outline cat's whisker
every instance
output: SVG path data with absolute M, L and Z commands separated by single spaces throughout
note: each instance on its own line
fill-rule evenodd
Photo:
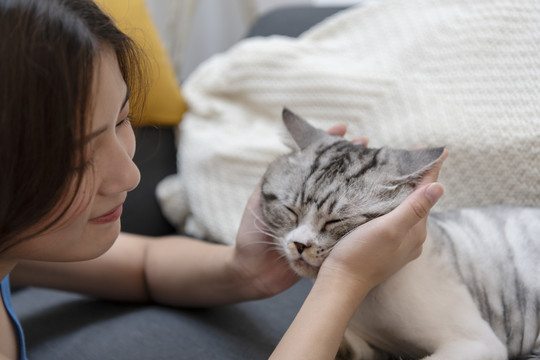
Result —
M 249 208 L 250 213 L 252 214 L 256 221 L 255 220 L 255 225 L 258 229 L 257 221 L 265 227 L 268 228 L 268 226 L 267 224 L 253 209 Z
M 271 232 L 263 230 L 263 229 L 258 228 L 258 229 L 254 231 L 248 232 L 250 234 L 261 234 L 261 233 L 273 239 L 278 240 L 279 240 L 278 236 L 277 236 Z
M 275 252 L 279 254 L 278 259 L 283 257 L 282 250 L 279 246 L 269 246 L 262 252 L 265 254 L 272 252 Z M 245 248 L 250 246 L 259 245 L 270 245 L 268 244 L 263 244 L 253 243 L 249 243 L 251 244 L 246 244 L 241 247 Z
M 265 250 L 265 254 L 271 252 L 277 252 L 279 254 L 278 259 L 282 258 L 283 256 L 283 254 L 281 248 L 277 247 L 269 247 L 269 248 Z
M 278 238 L 276 235 L 270 228 L 262 218 L 251 209 L 249 209 L 249 210 L 254 217 L 255 219 L 254 225 L 258 232 L 266 235 L 274 239 L 278 240 Z
M 280 244 L 275 242 L 276 241 L 266 241 L 260 240 L 262 241 L 253 241 L 242 245 L 242 249 L 250 246 L 259 245 L 264 245 L 268 247 L 265 251 L 265 253 L 272 251 L 275 251 L 281 254 L 283 253 L 283 250 Z
M 248 243 L 250 244 L 248 245 L 257 244 L 262 244 L 271 245 L 275 245 L 277 244 L 273 241 L 252 241 Z
M 245 233 L 250 234 L 261 234 L 261 233 L 268 236 L 273 237 L 271 238 L 276 238 L 276 235 L 272 232 L 268 230 L 257 227 L 256 228 L 255 230 L 248 231 Z

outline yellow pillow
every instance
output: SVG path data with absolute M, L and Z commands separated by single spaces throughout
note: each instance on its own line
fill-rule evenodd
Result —
M 181 95 L 180 88 L 176 80 L 173 68 L 170 60 L 143 0 L 95 0 L 98 5 L 108 14 L 112 17 L 119 28 L 135 40 L 150 58 L 149 80 L 150 86 L 141 120 L 137 121 L 136 125 L 175 125 L 179 123 L 186 109 L 186 105 Z

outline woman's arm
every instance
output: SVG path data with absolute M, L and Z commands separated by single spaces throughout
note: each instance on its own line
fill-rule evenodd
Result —
M 213 244 L 185 237 L 175 236 L 156 238 L 122 233 L 112 247 L 103 255 L 95 259 L 81 262 L 59 263 L 25 261 L 20 263 L 11 274 L 12 283 L 19 285 L 27 285 L 52 288 L 83 293 L 93 296 L 112 300 L 144 302 L 154 300 L 163 304 L 179 306 L 204 306 L 228 303 L 244 300 L 251 293 L 247 288 L 246 281 L 231 263 L 234 253 L 234 248 L 229 246 Z

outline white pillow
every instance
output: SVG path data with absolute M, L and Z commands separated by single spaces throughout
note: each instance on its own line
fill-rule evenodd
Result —
M 374 147 L 414 148 L 420 145 L 447 146 L 451 152 L 439 179 L 448 189 L 437 210 L 492 204 L 540 205 L 540 26 L 540 3 L 526 0 L 385 0 L 345 11 L 322 23 L 297 39 L 278 37 L 247 39 L 226 53 L 215 57 L 203 64 L 184 84 L 184 94 L 190 108 L 180 125 L 179 162 L 181 172 L 161 184 L 158 194 L 170 219 L 194 235 L 226 243 L 233 243 L 246 200 L 255 187 L 269 162 L 286 149 L 280 142 L 281 110 L 284 105 L 323 129 L 341 121 L 349 124 L 348 136 L 367 136 Z M 184 215 L 177 211 L 179 204 L 172 201 L 180 187 L 185 192 Z

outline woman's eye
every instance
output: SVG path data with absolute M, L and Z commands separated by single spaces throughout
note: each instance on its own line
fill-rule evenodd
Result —
M 343 220 L 339 219 L 334 219 L 336 220 L 331 220 L 326 222 L 323 227 L 325 231 L 329 231 L 333 229 L 335 226 L 336 225 L 338 224 Z
M 127 117 L 117 123 L 116 126 L 118 128 L 123 126 L 127 126 L 131 125 L 131 117 L 128 115 Z

